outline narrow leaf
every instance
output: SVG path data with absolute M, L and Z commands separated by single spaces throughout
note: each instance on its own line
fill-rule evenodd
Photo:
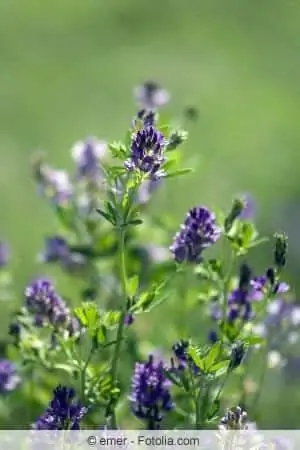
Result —
M 173 178 L 175 177 L 184 175 L 189 173 L 193 171 L 193 169 L 191 168 L 186 168 L 184 169 L 179 169 L 175 171 L 167 173 L 164 177 L 165 178 Z

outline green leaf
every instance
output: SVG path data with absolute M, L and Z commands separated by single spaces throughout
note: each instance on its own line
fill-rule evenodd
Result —
M 100 315 L 96 304 L 91 302 L 84 302 L 82 305 L 74 309 L 74 312 L 82 324 L 83 326 L 87 327 L 90 331 L 94 331 L 94 330 L 97 326 L 99 323 L 100 319 Z
M 54 369 L 63 371 L 71 375 L 75 374 L 74 373 L 74 367 L 68 364 L 58 363 L 54 365 Z
M 109 143 L 109 148 L 113 156 L 117 158 L 123 159 L 126 157 L 127 151 L 126 146 L 121 142 L 114 142 L 110 144 Z
M 213 420 L 216 416 L 220 408 L 220 401 L 217 399 L 215 399 L 212 403 L 211 407 L 208 412 L 208 419 L 209 421 Z
M 74 222 L 74 218 L 75 214 L 74 209 L 68 206 L 67 207 L 65 206 L 57 205 L 55 209 L 56 211 L 57 216 L 60 222 L 66 230 L 70 230 L 73 229 Z
M 192 346 L 190 346 L 188 350 L 188 354 L 192 359 L 195 365 L 202 371 L 206 370 L 205 369 L 204 361 L 200 356 L 196 348 Z
M 108 213 L 99 208 L 95 210 L 109 222 L 114 225 L 115 225 L 115 223 L 113 217 Z
M 129 221 L 128 220 L 127 225 L 131 225 L 135 226 L 140 225 L 144 222 L 143 221 L 142 219 L 133 219 Z
M 175 171 L 167 173 L 164 177 L 165 178 L 173 178 L 175 177 L 184 175 L 189 173 L 193 171 L 193 169 L 191 168 L 186 168 L 184 169 L 179 169 Z
M 120 319 L 120 315 L 121 315 L 120 311 L 108 311 L 103 315 L 102 319 L 102 323 L 109 329 L 115 328 L 118 324 Z
M 139 286 L 139 276 L 137 275 L 135 275 L 131 278 L 130 278 L 127 285 L 128 295 L 131 297 L 135 296 L 136 293 Z
M 265 344 L 265 339 L 263 337 L 259 336 L 251 336 L 241 340 L 243 343 L 249 346 L 253 346 L 258 344 L 262 345 Z
M 211 348 L 208 354 L 204 360 L 204 364 L 206 372 L 207 371 L 209 371 L 219 357 L 221 352 L 221 344 L 220 342 L 216 342 Z
M 225 374 L 228 370 L 228 369 L 230 362 L 229 360 L 225 360 L 214 364 L 210 369 L 210 371 L 212 374 L 213 372 L 215 377 L 219 377 Z
M 181 383 L 180 382 L 175 375 L 170 372 L 171 371 L 163 370 L 165 377 L 173 383 L 179 387 L 181 387 Z
M 105 326 L 103 325 L 101 325 L 96 331 L 95 337 L 97 341 L 97 343 L 101 345 L 105 343 L 106 341 L 107 331 Z

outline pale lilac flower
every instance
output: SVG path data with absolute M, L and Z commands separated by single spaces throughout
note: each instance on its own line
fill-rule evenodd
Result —
M 72 156 L 77 165 L 77 175 L 79 179 L 84 178 L 91 181 L 96 181 L 103 176 L 100 161 L 106 156 L 108 148 L 106 142 L 97 139 L 92 137 L 82 141 L 78 141 L 73 147 L 71 151 Z
M 156 82 L 149 81 L 137 86 L 134 90 L 134 95 L 136 100 L 138 104 L 141 109 L 145 108 L 146 109 L 155 109 L 163 106 L 168 103 L 170 99 L 170 95 L 167 90 L 163 88 Z

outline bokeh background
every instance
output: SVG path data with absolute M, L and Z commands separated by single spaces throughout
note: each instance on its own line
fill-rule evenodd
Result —
M 300 219 L 299 153 L 300 143 L 300 83 L 299 32 L 300 4 L 292 1 L 272 0 L 252 1 L 146 0 L 45 0 L 41 2 L 34 0 L 1 0 L 0 5 L 0 236 L 11 244 L 13 251 L 12 266 L 17 300 L 30 277 L 42 271 L 35 260 L 44 236 L 53 232 L 54 221 L 52 213 L 38 197 L 31 174 L 30 157 L 35 150 L 44 150 L 53 165 L 63 168 L 71 168 L 70 149 L 76 140 L 92 135 L 108 140 L 121 139 L 136 109 L 132 93 L 134 86 L 149 79 L 159 82 L 171 93 L 171 101 L 166 110 L 174 118 L 182 121 L 184 108 L 193 106 L 199 109 L 199 120 L 189 124 L 190 137 L 185 149 L 187 161 L 196 156 L 200 166 L 192 176 L 172 182 L 158 194 L 153 208 L 157 211 L 166 209 L 180 221 L 188 207 L 200 203 L 229 208 L 233 194 L 249 192 L 257 201 L 257 221 L 262 232 L 270 234 L 279 229 L 289 233 L 290 247 L 288 274 L 297 296 L 300 241 L 299 237 Z M 264 403 L 266 424 L 297 427 L 296 413 L 300 406 L 295 389 L 289 389 L 277 377 L 275 381 L 271 379 Z M 258 269 L 263 268 L 271 250 L 268 246 L 254 255 Z M 5 333 L 6 318 L 17 303 L 2 303 L 1 307 L 2 329 Z M 282 410 L 274 411 L 274 405 L 281 405 Z

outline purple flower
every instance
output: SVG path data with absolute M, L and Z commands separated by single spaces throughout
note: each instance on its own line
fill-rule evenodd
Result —
M 183 364 L 183 366 L 186 367 L 186 363 L 190 360 L 188 353 L 189 343 L 188 341 L 180 340 L 180 341 L 174 344 L 172 348 L 174 354 L 181 364 L 182 362 Z
M 214 244 L 219 238 L 221 234 L 221 229 L 216 224 L 216 219 L 214 214 L 209 211 L 206 207 L 202 206 L 192 208 L 187 215 L 184 223 L 181 227 L 180 232 L 176 233 L 172 245 L 170 249 L 174 256 L 175 260 L 179 263 L 185 262 L 197 263 L 201 261 L 203 250 Z
M 191 357 L 189 356 L 188 351 L 190 345 L 188 341 L 182 340 L 179 341 L 173 345 L 172 349 L 178 363 L 176 368 L 175 364 L 174 359 L 171 359 L 171 367 L 170 371 L 173 372 L 181 371 L 189 367 L 192 371 L 194 375 L 198 375 L 200 373 L 200 369 L 195 365 Z
M 28 312 L 34 316 L 34 322 L 36 326 L 41 327 L 47 324 L 52 325 L 56 330 L 67 331 L 69 335 L 74 335 L 79 329 L 78 321 L 72 316 L 69 309 L 62 298 L 57 293 L 53 285 L 49 280 L 42 278 L 38 278 L 31 283 L 25 290 L 26 306 Z
M 135 318 L 133 314 L 127 313 L 129 314 L 126 314 L 124 321 L 125 325 L 129 326 L 133 324 L 135 320 Z
M 219 429 L 222 430 L 246 430 L 248 427 L 248 417 L 246 411 L 244 411 L 241 407 L 237 406 L 231 409 L 228 409 L 225 415 L 221 420 L 219 425 Z
M 253 197 L 248 194 L 244 194 L 243 193 L 242 198 L 244 205 L 244 207 L 240 215 L 240 219 L 245 220 L 249 220 L 253 219 L 254 216 L 256 211 L 256 203 Z
M 74 389 L 59 385 L 53 392 L 53 398 L 45 411 L 36 422 L 32 425 L 32 429 L 39 430 L 80 430 L 80 422 L 87 413 L 87 408 L 82 405 L 76 398 L 76 394 Z
M 0 360 L 0 391 L 2 394 L 14 390 L 21 380 L 18 374 L 17 373 L 16 368 L 13 363 L 12 364 L 9 360 L 3 359 L 4 360 Z
M 170 382 L 166 377 L 164 373 L 164 366 L 162 361 L 156 362 L 151 354 L 147 362 L 143 363 L 136 363 L 132 381 L 132 390 L 130 398 L 133 413 L 138 418 L 146 421 L 149 429 L 159 429 L 159 425 L 166 413 L 174 408 L 174 405 L 169 390 Z
M 140 85 L 135 88 L 134 93 L 136 99 L 138 103 L 141 108 L 150 109 L 154 109 L 163 106 L 169 102 L 170 96 L 168 92 L 164 89 L 157 83 L 152 81 L 148 81 Z
M 89 138 L 84 141 L 80 141 L 75 144 L 72 150 L 72 156 L 77 164 L 77 175 L 79 179 L 84 178 L 93 181 L 98 181 L 102 174 L 100 163 L 101 159 L 106 155 L 107 151 L 107 144 L 103 141 L 99 141 L 95 138 Z
M 166 159 L 164 155 L 166 144 L 165 138 L 161 133 L 151 126 L 149 126 L 134 133 L 131 145 L 131 149 L 130 158 L 125 163 L 125 167 L 130 171 L 139 170 L 144 173 L 149 175 L 151 179 L 157 180 L 163 176 L 161 168 Z
M 8 264 L 10 256 L 10 253 L 8 245 L 2 241 L 0 241 L 0 268 L 4 267 Z
M 151 126 L 155 126 L 157 120 L 156 113 L 151 110 L 143 109 L 139 111 L 138 110 L 137 116 L 133 119 L 132 126 L 134 129 L 138 129 Z
M 216 343 L 218 340 L 218 336 L 216 331 L 214 330 L 210 330 L 208 334 L 208 341 L 212 344 Z
M 240 318 L 245 321 L 249 320 L 252 316 L 252 301 L 261 299 L 261 286 L 258 282 L 258 286 L 252 287 L 251 284 L 251 270 L 247 264 L 242 264 L 240 268 L 240 272 L 239 281 L 238 287 L 231 292 L 228 297 L 228 320 L 231 322 L 238 318 Z
M 47 237 L 45 240 L 45 249 L 41 256 L 42 260 L 45 262 L 53 262 L 60 261 L 66 259 L 69 255 L 69 248 L 67 243 L 65 239 L 59 236 L 54 236 L 52 237 Z

